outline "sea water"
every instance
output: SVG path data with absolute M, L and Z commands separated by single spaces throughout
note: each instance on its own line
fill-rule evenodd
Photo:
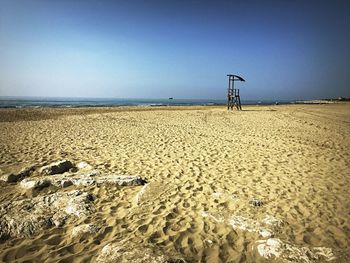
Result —
M 54 107 L 104 107 L 127 106 L 148 106 L 152 107 L 159 106 L 195 106 L 224 105 L 227 103 L 224 99 L 150 99 L 135 99 L 127 98 L 129 99 L 119 98 L 74 98 L 36 97 L 0 97 L 0 108 L 31 108 Z M 268 105 L 275 104 L 277 101 L 266 101 L 246 100 L 242 100 L 242 104 L 259 104 Z M 283 104 L 290 103 L 290 101 L 280 101 L 278 102 Z

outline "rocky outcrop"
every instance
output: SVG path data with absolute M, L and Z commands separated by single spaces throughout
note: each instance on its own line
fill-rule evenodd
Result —
M 279 233 L 284 224 L 282 220 L 270 215 L 266 215 L 262 220 L 257 220 L 237 215 L 231 216 L 225 219 L 212 215 L 205 211 L 202 211 L 202 216 L 214 220 L 218 223 L 226 223 L 232 226 L 234 230 L 246 231 L 248 232 L 257 233 L 261 238 L 265 238 L 265 240 L 259 240 L 255 249 L 258 251 L 259 255 L 267 259 L 276 259 L 276 262 L 297 263 L 310 263 L 336 260 L 331 248 L 321 247 L 300 247 L 284 242 L 277 238 L 272 238 L 278 233 Z
M 39 170 L 39 174 L 49 175 L 51 176 L 42 176 L 30 178 L 25 178 L 32 174 L 35 170 L 34 166 L 22 169 L 19 173 L 10 173 L 3 175 L 0 179 L 6 182 L 16 182 L 21 181 L 20 186 L 26 189 L 40 189 L 52 185 L 60 188 L 64 188 L 73 185 L 78 186 L 101 185 L 109 184 L 123 186 L 134 186 L 143 185 L 147 182 L 138 176 L 112 175 L 114 174 L 101 175 L 96 171 L 90 169 L 92 168 L 87 162 L 81 162 L 77 164 L 76 168 L 74 168 L 72 162 L 65 160 L 61 160 L 42 167 Z M 70 174 L 66 172 L 73 168 Z M 71 173 L 77 171 L 79 168 L 79 173 Z
M 53 226 L 61 226 L 69 219 L 80 218 L 88 215 L 94 211 L 93 202 L 93 198 L 91 194 L 77 190 L 67 192 L 60 192 L 44 196 L 39 196 L 18 201 L 14 201 L 3 204 L 0 207 L 0 239 L 5 239 L 9 237 L 27 237 Z
M 30 176 L 33 172 L 35 170 L 35 166 L 30 166 L 22 169 L 18 172 L 14 173 L 9 173 L 5 174 L 0 177 L 0 180 L 4 181 L 8 183 L 17 182 L 22 180 L 26 177 Z
M 38 178 L 34 179 L 25 179 L 20 182 L 20 186 L 23 188 L 28 189 L 39 189 L 39 190 L 45 187 L 47 187 L 51 185 L 51 181 L 49 179 L 43 178 Z
M 96 234 L 99 230 L 99 229 L 96 225 L 92 224 L 84 224 L 76 226 L 72 229 L 72 237 L 75 238 L 79 237 L 79 238 L 85 235 L 89 235 Z
M 155 250 L 148 247 L 144 247 L 138 244 L 134 244 L 130 242 L 122 242 L 118 243 L 106 244 L 97 256 L 96 262 L 101 263 L 116 263 L 114 262 L 123 263 L 127 263 L 131 262 L 136 263 L 186 263 L 186 261 L 182 259 L 177 259 L 169 258 L 164 255 L 159 251 L 155 251 Z
M 69 171 L 69 169 L 73 168 L 73 164 L 70 161 L 66 160 L 59 160 L 61 161 L 54 162 L 41 168 L 40 168 L 39 172 L 46 175 L 61 174 L 65 172 Z
M 262 222 L 241 216 L 236 216 L 236 215 L 229 218 L 228 222 L 235 230 L 237 229 L 250 232 L 254 232 L 258 233 L 261 237 L 267 238 L 268 237 L 272 237 L 274 234 L 274 228 L 276 227 L 277 223 L 278 222 L 282 222 L 274 217 L 274 222 L 271 218 L 271 224 L 268 224 L 264 223 L 265 218 Z M 272 215 L 267 217 L 272 218 Z
M 82 174 L 60 175 L 53 175 L 49 177 L 41 177 L 26 179 L 21 182 L 20 186 L 26 189 L 33 189 L 40 188 L 51 185 L 61 188 L 67 187 L 73 185 L 78 186 L 101 185 L 108 185 L 129 186 L 133 186 L 144 185 L 145 181 L 141 177 L 137 176 L 106 175 L 98 175 L 97 171 L 93 171 L 88 173 Z
M 298 247 L 284 242 L 277 238 L 270 238 L 266 240 L 261 240 L 257 241 L 257 250 L 259 254 L 263 257 L 268 259 L 272 258 L 277 260 L 280 262 L 288 262 L 309 263 L 321 261 L 331 261 L 336 259 L 331 249 L 323 247 L 315 247 L 311 248 L 305 247 Z

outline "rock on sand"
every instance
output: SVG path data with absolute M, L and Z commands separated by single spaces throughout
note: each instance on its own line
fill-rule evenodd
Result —
M 96 262 L 101 263 L 116 263 L 114 262 L 122 263 L 127 263 L 131 262 L 136 263 L 167 263 L 171 262 L 182 263 L 186 263 L 186 261 L 182 259 L 175 259 L 169 258 L 159 252 L 147 247 L 142 247 L 138 244 L 134 244 L 130 242 L 121 242 L 117 243 L 112 243 L 105 245 L 98 255 Z
M 1 176 L 0 180 L 4 181 L 8 183 L 17 182 L 22 180 L 26 177 L 30 176 L 35 169 L 34 165 L 29 167 L 26 167 L 22 169 L 18 172 L 14 173 L 8 173 L 2 176 Z
M 335 259 L 332 249 L 323 247 L 314 247 L 310 248 L 306 247 L 298 247 L 284 242 L 277 238 L 270 238 L 266 240 L 259 240 L 257 248 L 259 254 L 263 257 L 268 259 L 273 258 L 277 260 L 278 258 L 278 262 L 291 262 L 306 263 L 310 263 L 321 260 L 330 261 Z
M 73 168 L 73 164 L 70 161 L 66 160 L 59 160 L 61 161 L 54 162 L 48 165 L 42 167 L 39 172 L 43 174 L 50 175 L 57 174 L 61 174 L 67 171 L 72 168 Z
M 28 237 L 54 225 L 59 226 L 63 225 L 68 218 L 80 218 L 88 215 L 94 211 L 93 202 L 93 198 L 91 194 L 77 190 L 63 193 L 56 193 L 44 196 L 39 196 L 18 201 L 14 201 L 5 203 L 0 206 L 0 239 L 5 239 L 9 237 L 20 237 L 24 236 Z

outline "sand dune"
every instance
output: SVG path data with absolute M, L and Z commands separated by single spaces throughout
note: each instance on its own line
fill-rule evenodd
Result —
M 329 105 L 252 106 L 244 107 L 244 111 L 228 111 L 221 107 L 165 108 L 148 110 L 92 109 L 62 109 L 0 110 L 0 173 L 7 174 L 29 166 L 41 167 L 54 161 L 66 159 L 75 164 L 84 161 L 101 174 L 109 174 L 139 176 L 147 181 L 146 186 L 95 185 L 70 185 L 63 188 L 52 185 L 41 189 L 24 190 L 19 183 L 1 182 L 0 205 L 10 202 L 30 199 L 61 192 L 80 190 L 91 194 L 94 198 L 94 212 L 83 217 L 68 219 L 63 226 L 52 226 L 27 237 L 15 236 L 0 242 L 0 261 L 9 262 L 17 261 L 58 262 L 89 262 L 104 259 L 106 250 L 128 243 L 128 260 L 133 257 L 140 259 L 140 251 L 153 251 L 157 260 L 170 259 L 181 259 L 193 262 L 311 262 L 350 262 L 350 103 Z M 38 169 L 26 178 L 39 178 Z M 262 202 L 260 206 L 253 206 L 253 198 Z

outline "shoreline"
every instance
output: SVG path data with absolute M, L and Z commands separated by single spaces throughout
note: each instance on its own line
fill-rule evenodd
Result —
M 19 99 L 13 98 L 7 99 L 3 97 L 0 97 L 0 109 L 3 108 L 74 108 L 91 107 L 95 108 L 104 107 L 177 107 L 204 106 L 223 106 L 227 104 L 226 100 L 220 99 L 221 100 L 215 99 L 211 100 L 207 99 L 136 99 L 103 99 L 55 98 L 17 98 Z M 242 105 L 279 105 L 302 104 L 326 104 L 344 102 L 349 101 L 349 99 L 339 97 L 341 98 L 335 99 L 300 100 L 242 100 Z
M 109 106 L 87 107 L 51 107 L 29 108 L 0 108 L 0 123 L 5 122 L 41 120 L 50 119 L 73 115 L 80 115 L 101 114 L 117 112 L 138 112 L 161 111 L 182 111 L 205 110 L 216 110 L 220 109 L 227 110 L 226 105 L 210 105 L 202 106 L 192 105 L 190 106 L 159 106 L 155 107 L 145 106 L 115 106 L 111 107 Z M 346 101 L 341 101 L 334 103 L 299 103 L 283 104 L 275 105 L 277 104 L 267 105 L 242 105 L 243 111 L 251 109 L 262 110 L 266 108 L 272 108 L 276 109 L 286 107 L 315 107 L 319 106 L 322 107 L 344 105 L 350 105 L 350 102 Z M 232 112 L 237 112 L 234 108 Z

